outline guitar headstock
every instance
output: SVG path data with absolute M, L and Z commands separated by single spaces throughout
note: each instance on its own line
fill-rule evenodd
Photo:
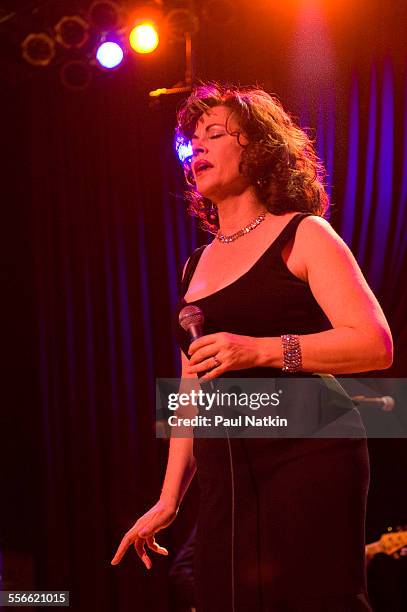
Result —
M 402 531 L 393 531 L 382 535 L 380 539 L 380 543 L 382 547 L 384 553 L 390 555 L 407 545 L 407 530 Z

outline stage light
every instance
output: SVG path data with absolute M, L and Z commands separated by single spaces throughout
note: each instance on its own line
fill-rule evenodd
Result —
M 44 33 L 31 33 L 22 41 L 22 53 L 23 57 L 27 62 L 37 66 L 45 66 L 49 65 L 55 55 L 55 44 L 53 39 L 48 35 Z
M 175 148 L 179 159 L 182 163 L 192 157 L 193 152 L 192 149 L 192 145 L 190 141 L 185 141 L 182 137 L 178 137 L 175 141 Z
M 97 49 L 96 58 L 100 65 L 104 68 L 108 69 L 112 69 L 118 67 L 121 63 L 123 59 L 124 55 L 123 51 L 121 47 L 118 43 L 111 41 L 106 41 L 101 44 Z
M 159 43 L 159 37 L 157 29 L 153 21 L 146 20 L 138 23 L 131 31 L 129 37 L 130 45 L 134 51 L 140 54 L 147 54 L 153 52 L 157 47 Z
M 97 0 L 91 4 L 88 13 L 89 18 L 95 27 L 102 31 L 111 31 L 118 27 L 121 17 L 121 7 L 111 0 Z
M 65 16 L 59 21 L 55 27 L 55 37 L 58 43 L 65 48 L 81 48 L 89 39 L 88 24 L 81 16 L 76 15 L 74 16 Z

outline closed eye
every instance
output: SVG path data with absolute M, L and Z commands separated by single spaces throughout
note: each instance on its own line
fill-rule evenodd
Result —
M 211 136 L 210 139 L 216 139 L 221 137 L 225 135 L 226 134 L 220 133 L 222 134 L 216 134 Z

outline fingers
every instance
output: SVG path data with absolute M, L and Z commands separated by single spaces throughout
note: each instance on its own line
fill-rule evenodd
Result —
M 210 359 L 216 352 L 216 345 L 212 344 L 201 348 L 195 351 L 193 355 L 190 357 L 189 361 L 188 366 L 192 367 L 198 363 L 200 364 L 205 359 Z
M 164 547 L 160 546 L 155 540 L 154 536 L 151 536 L 146 539 L 148 545 L 150 549 L 159 554 L 161 554 L 167 556 L 168 554 L 168 550 Z
M 200 348 L 209 344 L 212 344 L 217 341 L 219 337 L 219 333 L 214 333 L 216 334 L 208 334 L 199 338 L 195 340 L 189 345 L 188 354 L 191 355 Z
M 223 365 L 212 369 L 209 371 L 203 376 L 199 377 L 199 381 L 206 381 L 211 380 L 218 377 L 221 374 L 226 371 Z
M 152 563 L 150 559 L 145 550 L 145 540 L 141 538 L 142 539 L 138 538 L 134 543 L 134 547 L 137 553 L 142 561 L 145 565 L 147 569 L 151 569 L 152 565 Z
M 121 541 L 115 555 L 111 561 L 111 564 L 114 565 L 118 564 L 121 560 L 123 556 L 131 544 L 132 543 L 132 539 L 130 536 L 130 534 L 126 534 Z
M 204 372 L 210 370 L 214 368 L 214 360 L 213 355 L 202 361 L 194 365 L 188 366 L 187 372 L 190 373 L 195 373 Z
M 145 550 L 145 543 L 147 542 L 148 547 L 159 554 L 168 555 L 167 549 L 158 545 L 154 538 L 154 534 L 164 528 L 173 521 L 178 511 L 165 501 L 159 500 L 146 514 L 141 517 L 125 535 L 122 540 L 111 562 L 112 566 L 118 564 L 121 560 L 129 547 L 133 545 L 137 553 L 148 569 L 150 569 L 152 565 L 151 561 Z
M 147 569 L 151 569 L 152 565 L 151 559 L 146 552 L 145 547 L 145 543 L 146 541 L 150 549 L 159 554 L 167 556 L 169 551 L 164 547 L 160 546 L 155 540 L 154 535 L 148 535 L 144 538 L 139 535 L 141 534 L 126 534 L 122 540 L 113 559 L 111 560 L 111 564 L 114 565 L 118 564 L 131 544 L 133 545 L 139 557 L 145 565 Z
M 133 543 L 135 549 L 140 558 L 148 569 L 151 569 L 152 565 L 151 561 L 145 550 L 145 539 L 140 537 L 136 534 L 130 535 L 132 534 L 128 533 L 124 537 L 121 542 L 113 559 L 111 560 L 111 564 L 114 565 L 118 564 L 131 544 Z

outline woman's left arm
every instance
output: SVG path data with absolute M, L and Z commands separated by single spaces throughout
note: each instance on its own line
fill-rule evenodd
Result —
M 346 244 L 324 219 L 315 216 L 304 219 L 297 230 L 296 247 L 306 266 L 309 286 L 316 300 L 330 321 L 333 329 L 322 332 L 300 336 L 303 371 L 330 373 L 334 374 L 351 373 L 385 369 L 391 366 L 393 358 L 393 346 L 391 332 L 384 314 L 377 300 L 365 279 L 352 253 Z M 283 364 L 280 338 L 260 338 L 259 349 L 261 364 L 280 368 Z
M 347 245 L 324 219 L 313 216 L 304 219 L 298 228 L 292 253 L 305 264 L 310 288 L 316 300 L 330 321 L 333 329 L 312 334 L 300 335 L 300 342 L 302 357 L 302 371 L 337 374 L 354 373 L 384 369 L 391 367 L 393 356 L 393 346 L 391 333 L 382 309 L 366 281 L 353 255 Z M 282 342 L 280 337 L 257 338 L 225 333 L 220 333 L 202 337 L 191 344 L 191 371 L 199 373 L 213 367 L 213 355 L 217 355 L 221 365 L 212 369 L 205 378 L 213 378 L 228 370 L 256 367 L 283 368 Z

